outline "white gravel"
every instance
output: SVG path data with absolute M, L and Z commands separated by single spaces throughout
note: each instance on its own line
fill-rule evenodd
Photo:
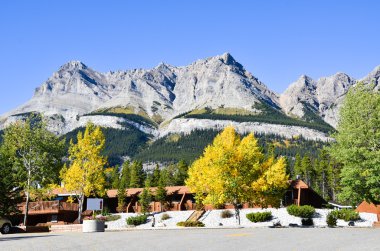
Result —
M 207 211 L 200 219 L 205 225 L 205 227 L 214 228 L 237 227 L 245 227 L 249 228 L 262 227 L 269 227 L 274 225 L 272 224 L 280 222 L 281 226 L 287 227 L 290 225 L 296 225 L 301 226 L 301 218 L 289 215 L 286 210 L 286 208 L 274 209 L 273 208 L 263 209 L 256 208 L 254 209 L 244 209 L 240 210 L 240 214 L 241 222 L 240 226 L 238 224 L 234 214 L 235 210 L 229 210 L 232 212 L 233 216 L 229 218 L 221 218 L 221 212 L 224 210 L 215 210 Z M 121 215 L 121 219 L 117 220 L 118 221 L 107 222 L 107 230 L 119 230 L 135 228 L 138 229 L 160 229 L 181 228 L 176 226 L 178 222 L 187 220 L 194 211 L 168 211 L 170 212 L 159 213 L 155 213 L 154 216 L 149 216 L 147 223 L 139 226 L 133 227 L 127 225 L 125 220 L 129 217 L 138 215 L 134 213 L 122 213 L 116 215 Z M 267 222 L 253 223 L 246 218 L 246 214 L 254 212 L 262 212 L 264 211 L 268 211 L 272 212 L 272 220 Z M 355 222 L 355 227 L 372 227 L 373 222 L 377 221 L 377 215 L 369 213 L 360 213 L 361 220 Z M 314 227 L 327 227 L 326 220 L 327 213 L 332 210 L 325 209 L 316 209 L 316 214 L 313 219 Z M 348 227 L 348 223 L 342 220 L 338 220 L 337 225 L 339 227 Z M 161 218 L 164 213 L 170 215 L 169 219 L 162 221 Z M 153 217 L 155 218 L 155 227 L 152 227 Z

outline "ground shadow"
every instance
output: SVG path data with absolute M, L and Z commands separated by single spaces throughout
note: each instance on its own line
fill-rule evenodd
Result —
M 12 235 L 3 235 L 2 237 L 1 235 L 0 241 L 6 241 L 19 240 L 33 238 L 40 238 L 47 237 L 58 236 L 56 235 L 36 235 L 20 236 L 16 236 L 12 237 Z

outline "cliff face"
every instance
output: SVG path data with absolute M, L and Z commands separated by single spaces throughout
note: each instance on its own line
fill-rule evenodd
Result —
M 102 73 L 96 71 L 77 61 L 72 61 L 65 64 L 37 89 L 32 99 L 18 108 L 3 115 L 0 119 L 0 129 L 4 128 L 14 121 L 22 118 L 33 112 L 41 113 L 46 119 L 49 129 L 58 134 L 64 134 L 84 125 L 90 121 L 105 127 L 123 129 L 123 123 L 135 126 L 140 130 L 157 137 L 173 132 L 186 132 L 192 128 L 216 128 L 223 127 L 225 123 L 234 124 L 243 131 L 255 130 L 265 133 L 272 133 L 291 137 L 297 134 L 313 139 L 325 139 L 323 133 L 300 126 L 289 126 L 272 123 L 244 123 L 226 119 L 222 121 L 213 121 L 209 119 L 184 119 L 181 115 L 189 112 L 209 110 L 231 115 L 255 115 L 264 114 L 263 107 L 271 109 L 282 116 L 314 123 L 326 122 L 335 127 L 338 120 L 338 112 L 347 90 L 357 82 L 344 73 L 338 73 L 332 76 L 314 80 L 304 74 L 282 94 L 278 95 L 269 89 L 249 72 L 229 54 L 225 54 L 197 61 L 187 66 L 177 67 L 162 63 L 155 68 L 146 70 L 140 69 Z M 373 82 L 378 89 L 380 74 L 380 67 L 378 67 L 362 80 L 367 83 Z M 149 123 L 129 119 L 119 114 L 132 114 L 153 122 Z

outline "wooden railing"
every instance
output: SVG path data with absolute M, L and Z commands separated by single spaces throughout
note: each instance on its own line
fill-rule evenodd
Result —
M 56 201 L 42 201 L 38 202 L 30 202 L 29 205 L 29 209 L 28 214 L 53 214 L 58 213 L 61 211 L 78 211 L 79 207 L 80 206 L 76 203 L 71 203 Z M 26 203 L 23 203 L 19 205 L 19 210 L 24 214 L 26 210 Z

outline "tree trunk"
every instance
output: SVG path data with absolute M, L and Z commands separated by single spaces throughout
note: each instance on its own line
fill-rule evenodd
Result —
M 24 226 L 27 226 L 27 222 L 29 207 L 30 193 L 29 195 L 30 187 L 30 176 L 31 174 L 29 170 L 28 175 L 27 185 L 26 198 L 26 207 L 24 216 L 24 220 L 23 222 Z
M 233 204 L 234 206 L 235 212 L 235 216 L 237 220 L 239 226 L 240 224 L 240 213 L 239 208 L 237 204 Z
M 82 196 L 78 197 L 79 208 L 78 211 L 78 220 L 77 218 L 79 225 L 81 222 L 81 216 L 83 209 L 83 207 L 84 195 L 80 195 Z

